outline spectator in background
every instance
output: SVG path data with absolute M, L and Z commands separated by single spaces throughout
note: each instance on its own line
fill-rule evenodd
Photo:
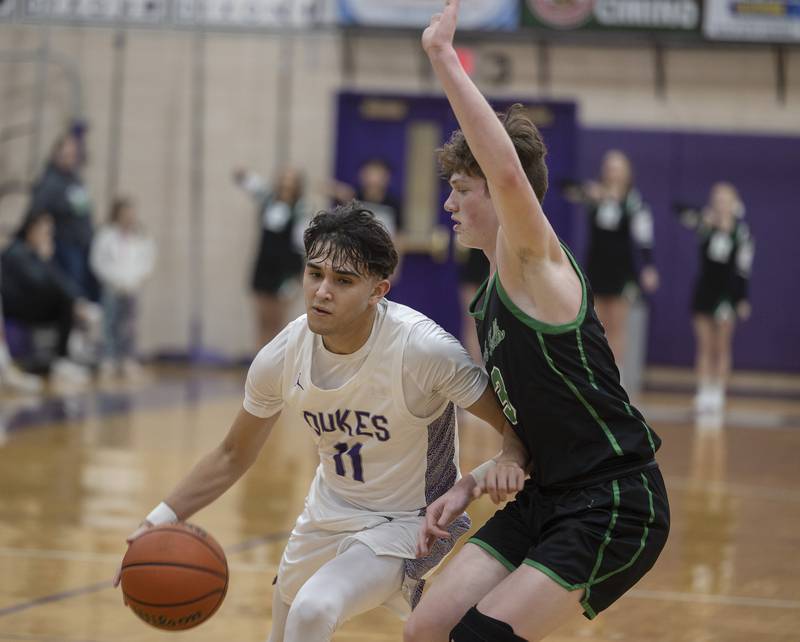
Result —
M 732 364 L 732 344 L 736 318 L 747 320 L 752 312 L 748 298 L 748 285 L 754 254 L 754 243 L 744 218 L 744 206 L 735 187 L 731 183 L 719 182 L 711 187 L 708 205 L 702 210 L 688 206 L 676 205 L 682 223 L 697 233 L 700 246 L 700 270 L 695 283 L 691 307 L 696 341 L 696 364 L 697 392 L 694 403 L 697 413 L 719 413 L 724 409 L 726 387 Z
M 594 292 L 596 312 L 603 325 L 618 368 L 623 366 L 626 341 L 627 323 L 631 305 L 639 295 L 640 287 L 649 294 L 658 288 L 659 278 L 653 260 L 653 222 L 651 212 L 634 186 L 634 177 L 630 159 L 620 150 L 610 150 L 604 155 L 599 182 L 590 181 L 582 185 L 567 185 L 564 191 L 567 199 L 586 205 L 590 220 L 590 233 L 586 272 Z M 634 255 L 638 252 L 640 270 Z
M 43 387 L 41 379 L 37 376 L 22 372 L 15 365 L 12 360 L 5 337 L 2 309 L 2 305 L 0 305 L 0 390 L 7 389 L 17 392 L 26 393 L 40 393 Z
M 81 142 L 75 134 L 67 133 L 60 137 L 54 145 L 46 168 L 33 187 L 30 212 L 49 212 L 54 223 L 55 261 L 61 268 L 64 275 L 73 281 L 74 287 L 81 299 L 98 301 L 98 284 L 89 266 L 89 254 L 93 231 L 92 208 L 88 191 L 79 173 L 81 165 Z
M 144 281 L 153 271 L 155 260 L 155 243 L 145 233 L 138 220 L 134 205 L 128 198 L 118 198 L 113 201 L 108 224 L 100 228 L 91 246 L 90 264 L 101 285 L 101 297 L 104 315 L 104 356 L 100 368 L 101 377 L 107 378 L 119 372 L 126 377 L 135 377 L 140 371 L 135 352 L 136 324 L 138 294 Z
M 89 380 L 89 371 L 84 367 L 70 360 L 68 356 L 68 340 L 76 321 L 90 322 L 95 315 L 93 305 L 84 298 L 73 281 L 64 274 L 54 260 L 53 220 L 48 212 L 34 212 L 27 217 L 14 240 L 3 253 L 0 259 L 3 277 L 1 285 L 3 307 L 7 317 L 29 325 L 54 324 L 58 332 L 57 357 L 51 365 L 50 370 L 56 381 L 71 384 L 86 384 Z
M 354 199 L 361 202 L 364 207 L 373 211 L 377 219 L 383 223 L 392 237 L 397 237 L 402 230 L 403 226 L 401 202 L 390 191 L 392 172 L 390 165 L 384 159 L 375 157 L 367 160 L 360 166 L 358 176 L 358 186 L 354 188 L 346 183 L 334 181 L 331 187 L 331 192 L 338 205 L 345 205 Z
M 249 170 L 239 169 L 234 171 L 234 181 L 252 196 L 257 205 L 261 229 L 261 238 L 251 282 L 256 304 L 259 347 L 266 345 L 281 331 L 286 323 L 290 295 L 299 278 L 303 268 L 302 233 L 308 214 L 304 199 L 304 178 L 300 172 L 291 168 L 284 168 L 278 175 L 273 186 L 269 187 L 262 177 Z

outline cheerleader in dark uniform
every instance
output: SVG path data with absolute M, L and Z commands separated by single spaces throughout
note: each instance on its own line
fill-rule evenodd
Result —
M 251 285 L 256 304 L 259 346 L 266 345 L 285 325 L 290 291 L 303 269 L 303 255 L 299 248 L 302 230 L 307 214 L 303 198 L 303 177 L 298 171 L 286 167 L 279 174 L 274 185 L 271 189 L 261 177 L 250 171 L 238 169 L 234 172 L 234 181 L 252 196 L 257 205 L 260 220 L 261 238 L 251 280 Z
M 744 207 L 735 186 L 720 181 L 711 188 L 708 205 L 702 211 L 689 207 L 678 206 L 682 224 L 696 231 L 700 244 L 700 271 L 695 283 L 691 306 L 696 340 L 696 362 L 697 392 L 694 406 L 699 413 L 719 412 L 724 408 L 725 390 L 731 367 L 732 343 L 736 318 L 744 320 L 749 318 L 751 310 L 748 298 L 748 284 L 754 253 L 754 244 L 747 225 L 743 219 Z
M 654 267 L 652 254 L 653 240 L 653 223 L 650 211 L 633 185 L 633 174 L 630 162 L 625 154 L 617 150 L 609 150 L 603 158 L 600 181 L 587 183 L 581 187 L 570 186 L 564 192 L 570 200 L 586 205 L 590 220 L 590 233 L 586 272 L 595 294 L 596 311 L 605 329 L 608 340 L 618 366 L 623 366 L 627 322 L 631 304 L 638 296 L 639 286 L 647 292 L 653 292 L 658 286 L 658 273 Z M 638 251 L 639 256 L 638 267 L 635 255 Z

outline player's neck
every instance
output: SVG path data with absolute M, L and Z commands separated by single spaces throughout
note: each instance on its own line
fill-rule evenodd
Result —
M 365 345 L 371 335 L 376 315 L 376 307 L 371 307 L 358 321 L 354 322 L 346 332 L 327 335 L 322 337 L 323 344 L 326 350 L 332 353 L 344 355 L 353 353 L 357 351 Z

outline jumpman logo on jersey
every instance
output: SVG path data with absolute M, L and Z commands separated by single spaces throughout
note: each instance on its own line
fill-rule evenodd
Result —
M 301 372 L 298 372 L 297 377 L 297 379 L 294 385 L 295 387 L 299 387 L 300 389 L 304 391 L 304 388 L 300 382 Z

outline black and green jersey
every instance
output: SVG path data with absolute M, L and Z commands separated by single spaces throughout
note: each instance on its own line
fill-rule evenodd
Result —
M 579 314 L 572 323 L 551 326 L 528 316 L 515 305 L 505 291 L 496 273 L 480 287 L 469 311 L 476 319 L 484 360 L 496 394 L 508 419 L 532 456 L 534 480 L 541 486 L 561 485 L 578 486 L 651 462 L 661 442 L 637 409 L 630 405 L 602 327 L 594 311 L 592 292 L 575 260 L 565 247 L 566 252 L 582 283 L 582 300 Z

